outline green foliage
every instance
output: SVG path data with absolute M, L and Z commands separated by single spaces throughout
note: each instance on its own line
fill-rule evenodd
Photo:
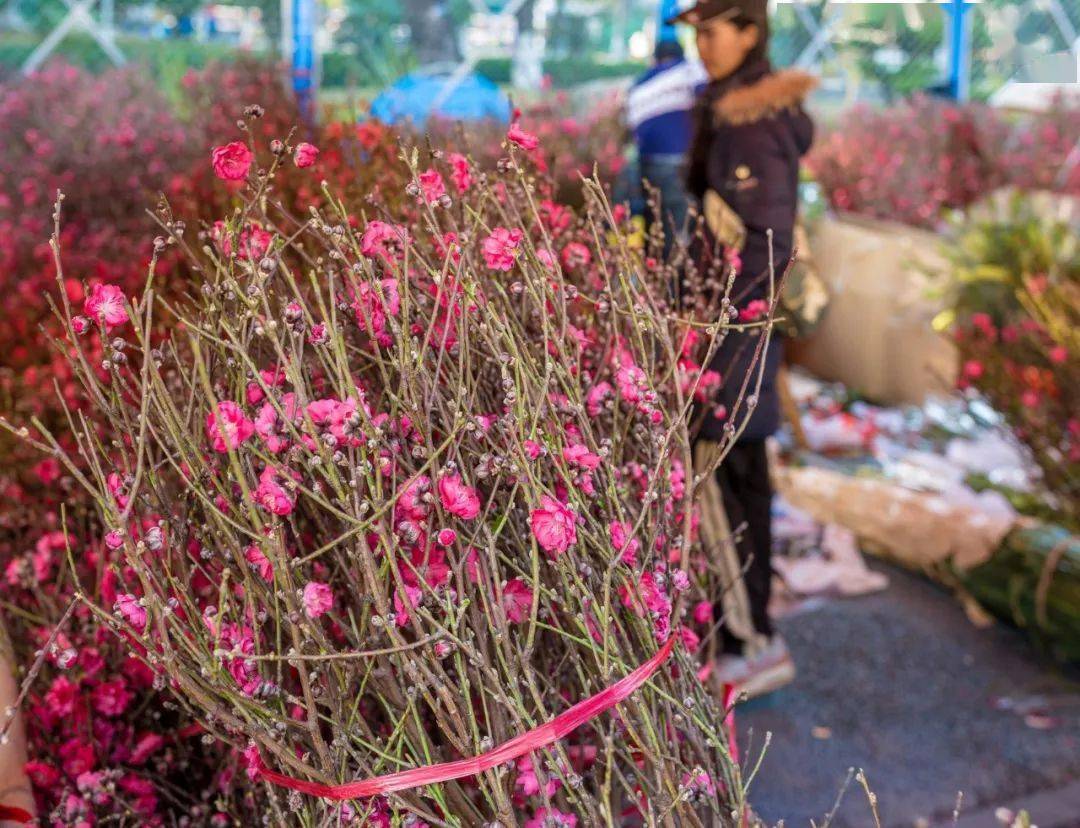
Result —
M 949 286 L 952 293 L 950 304 L 959 316 L 980 312 L 988 314 L 997 326 L 1011 322 L 1022 309 L 1017 296 L 1032 276 L 1043 275 L 1055 282 L 1080 285 L 1080 244 L 1073 228 L 1067 221 L 1055 220 L 1036 209 L 1022 193 L 1015 193 L 997 214 L 988 217 L 976 216 L 964 226 L 958 238 L 946 249 L 952 268 Z
M 937 7 L 904 7 L 897 5 L 870 5 L 865 10 L 863 19 L 853 27 L 853 34 L 849 45 L 857 55 L 860 72 L 865 77 L 879 82 L 887 98 L 892 99 L 925 89 L 941 79 L 941 74 L 934 62 L 934 53 L 943 42 L 945 24 L 943 11 Z M 895 66 L 886 57 L 886 50 L 895 51 L 897 58 Z
M 1056 199 L 1018 194 L 1010 199 L 1000 198 L 975 217 L 946 252 L 951 266 L 946 276 L 947 308 L 938 321 L 952 325 L 963 364 L 959 384 L 976 388 L 1004 418 L 1015 434 L 1027 446 L 1042 472 L 1041 487 L 1059 522 L 1075 526 L 1080 519 L 1080 341 L 1080 250 L 1075 221 L 1064 220 Z
M 647 68 L 647 64 L 635 61 L 613 62 L 601 62 L 585 58 L 547 59 L 543 64 L 544 73 L 549 75 L 554 86 L 565 87 L 594 80 L 634 76 Z M 477 72 L 495 83 L 509 84 L 511 75 L 511 58 L 489 58 L 478 61 L 476 67 Z
M 234 47 L 223 44 L 201 43 L 187 39 L 164 40 L 150 40 L 139 38 L 117 38 L 118 46 L 130 62 L 144 66 L 166 94 L 175 101 L 183 77 L 189 69 L 201 69 L 214 60 L 229 60 L 240 54 Z M 75 66 L 98 74 L 113 65 L 96 41 L 87 34 L 72 34 L 59 44 L 51 59 L 62 59 Z M 0 39 L 0 73 L 7 74 L 16 71 L 37 46 L 39 41 L 33 37 L 22 35 L 10 35 Z

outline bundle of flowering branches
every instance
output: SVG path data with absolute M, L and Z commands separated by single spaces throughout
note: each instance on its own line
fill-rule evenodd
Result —
M 242 183 L 239 207 L 224 220 L 195 233 L 162 207 L 155 256 L 179 250 L 199 278 L 183 301 L 161 299 L 153 272 L 139 296 L 99 283 L 76 308 L 62 291 L 56 308 L 87 403 L 68 417 L 76 449 L 69 452 L 39 423 L 21 435 L 55 458 L 96 504 L 101 536 L 90 539 L 110 589 L 78 595 L 217 741 L 241 754 L 250 801 L 271 821 L 310 824 L 506 825 L 725 824 L 744 808 L 744 783 L 727 750 L 721 708 L 698 677 L 695 650 L 714 625 L 702 586 L 714 578 L 694 542 L 689 414 L 720 377 L 699 368 L 724 325 L 689 322 L 672 300 L 672 268 L 631 250 L 598 185 L 585 183 L 587 206 L 580 215 L 553 202 L 526 157 L 537 139 L 514 123 L 498 171 L 483 172 L 461 154 L 405 152 L 406 207 L 391 215 L 375 199 L 354 213 L 324 189 L 326 208 L 295 217 L 275 199 L 275 178 L 285 166 L 310 167 L 319 154 L 315 146 L 234 142 L 213 151 L 217 176 Z M 477 756 L 507 743 L 535 748 L 461 778 L 359 798 L 337 784 Z M 730 278 L 685 267 L 683 308 L 701 307 L 703 293 L 730 291 Z M 576 717 L 571 731 L 541 725 L 560 714 Z M 721 319 L 735 319 L 737 311 L 722 299 Z

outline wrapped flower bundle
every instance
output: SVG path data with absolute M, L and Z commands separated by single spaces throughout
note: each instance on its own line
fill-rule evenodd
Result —
M 716 825 L 739 819 L 745 785 L 726 748 L 722 710 L 698 677 L 694 652 L 713 624 L 702 588 L 712 575 L 695 545 L 689 412 L 703 394 L 700 351 L 715 347 L 717 328 L 683 321 L 669 299 L 672 270 L 630 248 L 598 185 L 585 183 L 586 205 L 579 214 L 546 198 L 551 188 L 527 161 L 534 137 L 515 123 L 496 171 L 482 171 L 462 154 L 403 154 L 404 193 L 392 214 L 375 199 L 354 213 L 324 188 L 324 208 L 294 217 L 274 198 L 280 169 L 313 166 L 316 146 L 235 142 L 214 150 L 214 172 L 240 185 L 236 210 L 197 234 L 162 208 L 155 256 L 178 251 L 199 278 L 182 302 L 160 298 L 153 273 L 139 296 L 100 284 L 75 308 L 63 294 L 58 311 L 86 404 L 69 419 L 76 449 L 68 452 L 43 427 L 28 438 L 52 455 L 93 501 L 102 529 L 86 541 L 109 588 L 79 596 L 204 728 L 203 739 L 233 748 L 243 769 L 228 785 L 248 787 L 247 805 L 270 822 L 321 825 Z M 688 288 L 717 291 L 716 274 L 696 274 Z M 468 773 L 433 767 L 481 756 Z M 396 777 L 341 789 L 336 785 L 390 774 Z

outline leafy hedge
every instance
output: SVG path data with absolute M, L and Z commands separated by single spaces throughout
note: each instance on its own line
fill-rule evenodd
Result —
M 201 69 L 214 60 L 231 60 L 246 53 L 228 44 L 206 43 L 185 39 L 154 40 L 120 37 L 117 43 L 129 61 L 149 67 L 150 73 L 168 96 L 175 97 L 182 77 L 188 69 Z M 547 59 L 542 66 L 556 88 L 594 80 L 633 76 L 644 70 L 647 64 L 631 61 L 609 63 L 581 58 Z M 360 56 L 333 50 L 322 55 L 323 87 L 334 88 L 367 84 L 371 77 L 370 69 Z M 74 66 L 98 73 L 111 66 L 110 59 L 89 35 L 77 34 L 66 38 L 53 53 Z M 7 35 L 0 38 L 0 77 L 16 72 L 40 41 L 24 35 Z M 488 58 L 477 62 L 477 71 L 496 83 L 509 85 L 511 77 L 511 58 Z
M 222 60 L 231 61 L 245 53 L 232 46 L 218 43 L 204 43 L 186 39 L 160 40 L 120 37 L 117 44 L 129 62 L 147 67 L 154 80 L 168 97 L 175 100 L 178 96 L 181 79 L 189 69 L 201 69 L 213 61 Z M 64 39 L 49 58 L 58 57 L 76 67 L 99 73 L 111 67 L 112 62 L 96 41 L 87 34 L 74 34 Z M 0 78 L 16 73 L 37 46 L 40 40 L 23 35 L 8 35 L 0 39 Z
M 562 87 L 600 79 L 634 76 L 648 68 L 646 63 L 634 61 L 612 62 L 599 62 L 590 59 L 574 58 L 544 60 L 543 65 L 544 74 L 550 76 L 553 86 Z M 509 84 L 511 77 L 511 58 L 488 58 L 477 61 L 476 68 L 478 73 L 499 84 Z

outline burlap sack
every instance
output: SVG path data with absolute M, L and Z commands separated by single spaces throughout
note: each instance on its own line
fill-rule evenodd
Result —
M 860 217 L 824 217 L 809 229 L 818 270 L 831 294 L 829 310 L 816 330 L 798 348 L 793 359 L 824 379 L 840 382 L 874 400 L 888 404 L 921 403 L 928 393 L 947 391 L 954 385 L 957 368 L 956 351 L 946 338 L 932 330 L 931 321 L 942 308 L 927 296 L 927 269 L 938 270 L 943 264 L 940 237 L 927 231 Z

